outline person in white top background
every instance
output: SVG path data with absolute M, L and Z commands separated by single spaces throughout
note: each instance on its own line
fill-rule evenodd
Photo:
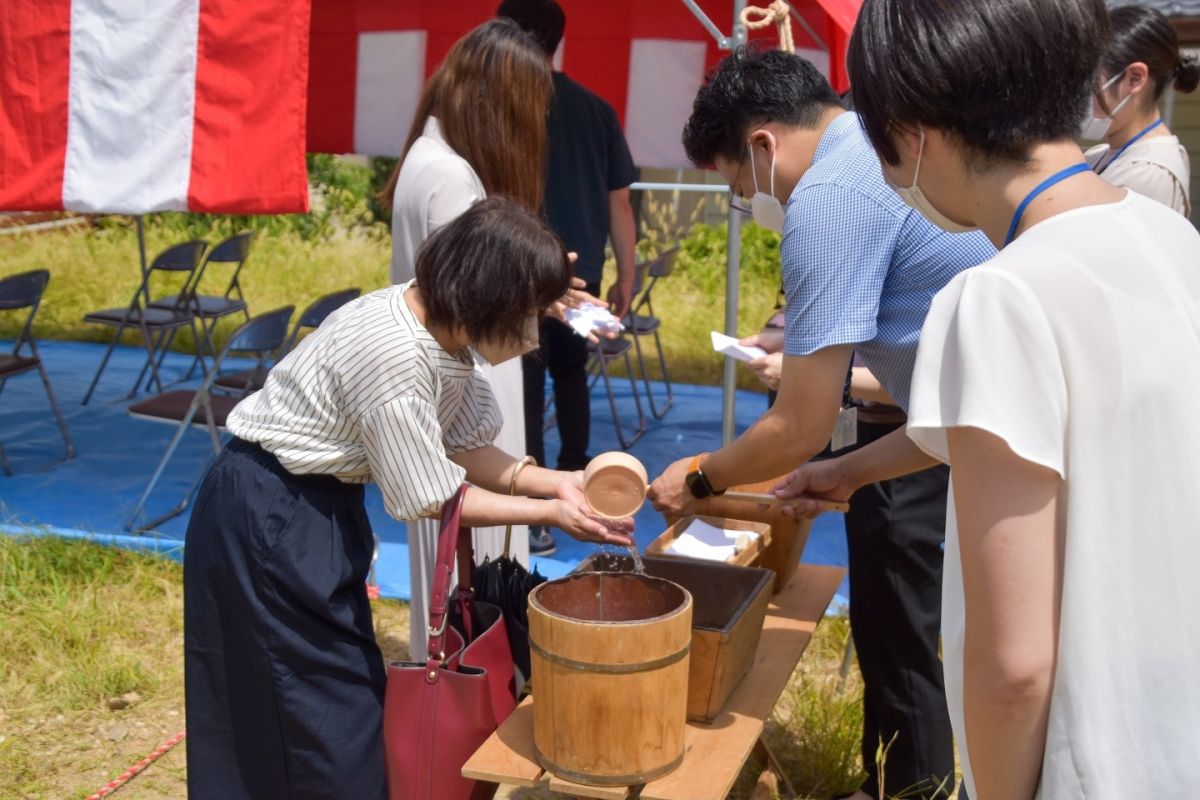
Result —
M 1107 183 L 1088 167 L 1074 137 L 1090 103 L 1109 26 L 1103 0 L 865 0 L 849 46 L 848 65 L 858 111 L 887 177 L 907 202 L 948 226 L 980 228 L 1001 251 L 989 262 L 959 274 L 936 296 L 922 332 L 910 401 L 908 434 L 925 452 L 952 467 L 941 618 L 947 697 L 969 795 L 974 800 L 1195 798 L 1200 756 L 1200 683 L 1195 679 L 1200 643 L 1200 558 L 1198 470 L 1200 419 L 1193 407 L 1200 383 L 1200 235 L 1187 220 L 1161 204 Z
M 1158 9 L 1140 6 L 1124 6 L 1110 11 L 1112 34 L 1101 63 L 1092 114 L 1085 119 L 1081 132 L 1084 140 L 1103 141 L 1086 152 L 1087 163 L 1110 184 L 1131 189 L 1189 216 L 1191 210 L 1189 193 L 1190 165 L 1186 149 L 1168 129 L 1161 115 L 1160 104 L 1167 87 L 1188 94 L 1200 86 L 1200 65 L 1194 55 L 1181 55 L 1175 29 Z
M 428 236 L 487 195 L 506 195 L 533 211 L 540 209 L 546 148 L 546 114 L 552 91 L 551 70 L 534 39 L 509 20 L 492 20 L 463 35 L 425 85 L 399 163 L 379 199 L 391 204 L 392 283 L 412 280 L 416 254 Z M 525 456 L 523 373 L 519 359 L 495 366 L 481 365 L 499 404 L 503 425 L 495 444 L 509 455 Z M 424 619 L 436 549 L 437 522 L 424 520 L 408 525 L 412 619 Z M 504 527 L 476 528 L 473 540 L 477 559 L 502 555 Z M 509 556 L 528 564 L 528 527 L 514 524 Z M 411 653 L 424 652 L 426 637 L 424 626 L 412 625 L 410 636 Z

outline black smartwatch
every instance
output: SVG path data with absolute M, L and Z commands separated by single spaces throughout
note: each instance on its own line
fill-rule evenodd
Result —
M 723 490 L 719 492 L 715 490 L 701 469 L 700 464 L 703 454 L 695 457 L 690 465 L 685 479 L 688 487 L 694 498 L 703 499 L 715 495 L 724 494 Z

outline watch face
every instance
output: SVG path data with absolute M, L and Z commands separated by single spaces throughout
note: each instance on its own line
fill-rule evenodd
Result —
M 687 473 L 686 478 L 687 485 L 692 495 L 697 499 L 702 499 L 708 497 L 711 493 L 711 489 L 708 485 L 703 475 L 698 471 Z

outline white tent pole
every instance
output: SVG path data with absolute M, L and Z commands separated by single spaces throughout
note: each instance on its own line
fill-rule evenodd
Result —
M 728 213 L 728 217 L 725 334 L 737 337 L 740 278 L 740 243 L 741 213 L 731 206 Z M 732 33 L 727 38 L 694 0 L 682 0 L 683 3 L 714 38 L 720 50 L 734 49 L 747 41 L 747 31 L 741 20 L 741 13 L 747 4 L 746 0 L 733 0 Z M 735 424 L 736 361 L 726 355 L 724 365 L 722 419 L 722 442 L 727 445 L 734 438 Z
M 731 336 L 738 336 L 740 276 L 740 235 L 742 214 L 730 204 L 728 216 L 725 334 Z M 724 366 L 722 420 L 722 445 L 728 445 L 735 437 L 736 360 L 726 355 Z M 747 31 L 741 20 L 741 13 L 746 4 L 746 0 L 733 0 L 733 30 L 730 44 L 734 49 L 747 41 Z

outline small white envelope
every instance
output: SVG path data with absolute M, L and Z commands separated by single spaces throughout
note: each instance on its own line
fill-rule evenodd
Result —
M 581 337 L 586 337 L 594 331 L 601 333 L 619 333 L 624 330 L 624 326 L 606 307 L 584 302 L 579 308 L 568 308 L 565 315 L 567 324 Z
M 740 361 L 748 362 L 767 355 L 766 351 L 756 346 L 746 346 L 739 344 L 739 340 L 712 330 L 711 335 L 713 349 L 717 352 Z

